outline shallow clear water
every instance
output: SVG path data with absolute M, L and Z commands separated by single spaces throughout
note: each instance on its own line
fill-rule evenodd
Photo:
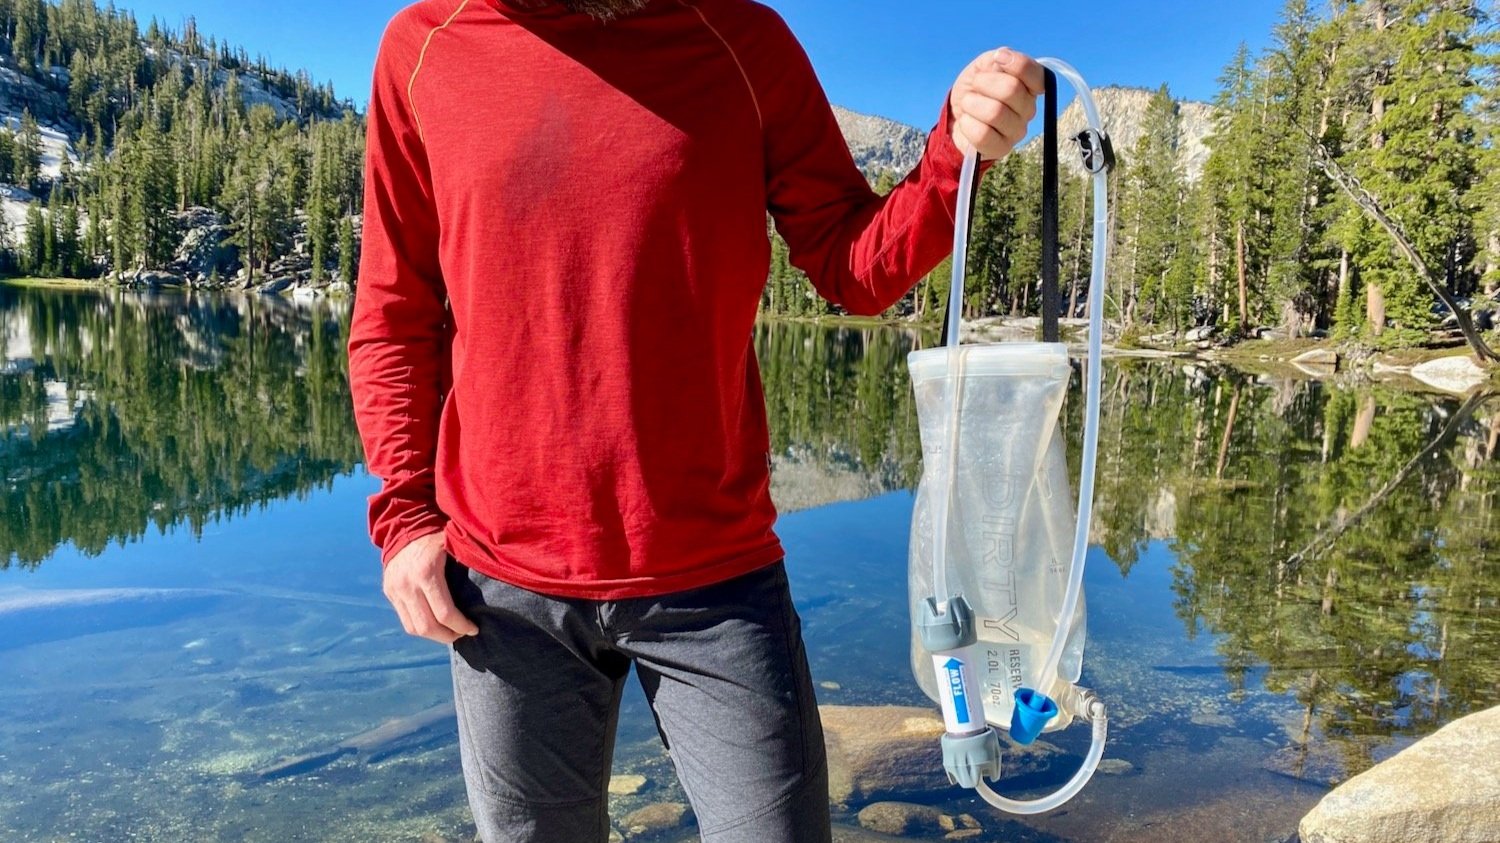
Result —
M 262 299 L 0 289 L 0 724 L 0 840 L 420 840 L 425 833 L 466 840 L 470 832 L 452 727 L 444 717 L 365 754 L 267 782 L 253 774 L 281 758 L 326 750 L 391 718 L 412 717 L 450 700 L 445 649 L 404 636 L 379 592 L 379 567 L 364 531 L 364 499 L 376 486 L 361 469 L 341 357 L 347 312 Z M 1327 787 L 1464 713 L 1500 702 L 1500 570 L 1495 500 L 1500 484 L 1500 400 L 1480 405 L 1371 385 L 1352 389 L 1191 365 L 1140 361 L 1108 364 L 1094 549 L 1088 570 L 1089 636 L 1083 681 L 1111 704 L 1111 767 L 1064 810 L 1044 818 L 1008 821 L 953 788 L 900 795 L 980 818 L 986 840 L 1283 840 Z M 905 561 L 912 488 L 921 464 L 903 355 L 922 339 L 896 330 L 775 324 L 757 334 L 775 440 L 782 537 L 822 703 L 928 705 L 908 673 Z M 617 800 L 615 815 L 655 801 L 683 800 L 637 689 L 626 698 L 615 767 L 650 778 L 646 792 Z M 1071 772 L 1088 737 L 1080 727 L 1055 739 L 1062 751 L 1006 789 L 1052 786 Z M 1067 421 L 1077 438 L 1076 400 Z

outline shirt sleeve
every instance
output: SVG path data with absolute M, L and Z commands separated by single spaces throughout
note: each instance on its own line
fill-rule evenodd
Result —
M 441 530 L 447 521 L 435 503 L 435 453 L 449 347 L 446 292 L 438 258 L 438 227 L 425 151 L 406 91 L 406 50 L 392 21 L 382 37 L 375 64 L 366 128 L 363 235 L 348 347 L 350 383 L 356 422 L 363 442 L 368 470 L 383 483 L 369 501 L 369 530 L 384 563 L 415 538 Z
M 852 158 L 826 95 L 803 48 L 777 14 L 769 12 L 767 40 L 775 61 L 757 63 L 761 82 L 757 85 L 765 138 L 768 204 L 776 229 L 788 243 L 790 262 L 806 273 L 821 296 L 855 314 L 875 315 L 889 308 L 951 252 L 956 201 L 963 155 L 951 138 L 952 114 L 945 96 L 940 117 L 929 134 L 921 162 L 884 198 L 872 190 Z

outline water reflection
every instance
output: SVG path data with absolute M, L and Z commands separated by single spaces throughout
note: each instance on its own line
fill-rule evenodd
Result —
M 1479 395 L 1467 401 L 1382 388 L 1336 389 L 1310 382 L 1259 380 L 1237 373 L 1149 365 L 1117 366 L 1106 402 L 1097 537 L 1126 573 L 1149 538 L 1167 539 L 1175 555 L 1172 570 L 1176 612 L 1188 634 L 1214 634 L 1219 665 L 1238 688 L 1256 678 L 1272 691 L 1294 696 L 1305 712 L 1291 738 L 1304 743 L 1320 738 L 1427 734 L 1446 721 L 1500 701 L 1500 570 L 1495 500 L 1500 474 L 1495 456 L 1500 430 L 1500 403 Z M 1318 774 L 1335 780 L 1370 763 L 1356 753 L 1342 769 Z
M 283 300 L 257 296 L 223 297 L 0 287 L 0 455 L 4 484 L 0 491 L 0 565 L 36 566 L 64 542 L 96 555 L 111 543 L 140 538 L 148 528 L 186 523 L 198 531 L 208 521 L 316 488 L 353 469 L 361 453 L 352 423 L 343 355 L 343 317 L 324 306 L 294 306 Z
M 925 339 L 919 332 L 882 328 L 828 327 L 811 323 L 763 323 L 756 326 L 755 343 L 765 392 L 774 461 L 773 494 L 782 513 L 841 500 L 858 500 L 893 490 L 914 488 L 920 475 L 920 448 L 911 386 L 904 358 Z
M 317 826 L 334 799 L 369 839 L 409 839 L 464 823 L 451 730 L 423 731 L 393 761 L 341 760 L 313 773 L 248 787 L 235 775 L 335 748 L 390 718 L 416 715 L 444 702 L 447 677 L 434 651 L 403 637 L 378 597 L 378 570 L 363 532 L 363 503 L 374 482 L 361 472 L 342 354 L 347 311 L 253 297 L 163 296 L 0 288 L 0 563 L 0 672 L 20 680 L 0 689 L 0 705 L 27 713 L 0 728 L 0 831 L 25 838 L 66 818 L 86 837 L 212 830 L 234 839 L 326 839 L 289 830 Z M 1085 681 L 1112 701 L 1111 759 L 1129 760 L 1138 774 L 1103 777 L 1061 816 L 1034 820 L 1037 830 L 1076 840 L 1137 822 L 1140 834 L 1205 840 L 1285 832 L 1320 790 L 1264 770 L 1326 785 L 1466 712 L 1500 702 L 1500 569 L 1495 501 L 1500 482 L 1500 401 L 1464 401 L 1369 384 L 1346 387 L 1178 362 L 1127 360 L 1107 363 Z M 900 330 L 776 323 L 755 330 L 775 453 L 774 489 L 822 702 L 924 704 L 906 671 L 905 536 L 921 456 L 904 356 L 930 337 Z M 660 783 L 644 800 L 680 798 L 641 701 L 626 700 L 619 763 Z M 1266 806 L 1257 827 L 1234 825 L 1249 804 Z M 952 792 L 909 795 L 967 811 Z M 94 798 L 83 813 L 71 795 L 86 777 Z M 1066 416 L 1076 468 L 1079 400 Z M 398 809 L 395 794 L 416 794 L 420 807 Z M 79 565 L 103 553 L 110 565 Z

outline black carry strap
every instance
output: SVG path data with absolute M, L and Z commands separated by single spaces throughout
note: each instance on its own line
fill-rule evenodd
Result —
M 1057 131 L 1057 77 L 1053 71 L 1045 70 L 1043 121 L 1043 166 L 1041 219 L 1042 259 L 1042 310 L 1043 342 L 1059 342 L 1059 312 L 1061 308 L 1059 284 L 1060 254 L 1058 236 L 1058 205 L 1059 177 Z M 974 206 L 977 201 L 981 176 L 979 169 L 975 168 L 974 182 L 971 186 L 969 217 L 972 224 Z M 946 345 L 949 323 L 953 316 L 945 299 L 943 324 L 940 345 Z
M 1060 252 L 1058 234 L 1059 197 L 1057 77 L 1050 69 L 1045 71 L 1045 103 L 1044 112 L 1041 241 L 1041 277 L 1043 342 L 1056 342 L 1060 341 L 1059 314 L 1061 308 L 1059 282 Z

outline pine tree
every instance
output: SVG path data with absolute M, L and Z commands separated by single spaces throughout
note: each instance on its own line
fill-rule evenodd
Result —
M 49 195 L 47 202 L 45 218 L 41 240 L 42 251 L 39 269 L 40 273 L 50 277 L 60 275 L 57 258 L 57 246 L 58 234 L 57 229 L 58 215 L 57 200 L 58 191 L 52 191 Z
M 1178 107 L 1165 84 L 1151 98 L 1143 123 L 1143 133 L 1130 158 L 1128 196 L 1132 199 L 1125 222 L 1131 259 L 1127 279 L 1127 300 L 1135 302 L 1143 311 L 1138 314 L 1146 323 L 1180 325 L 1182 315 L 1177 305 L 1168 301 L 1167 278 L 1185 231 L 1182 225 L 1186 187 L 1185 178 L 1178 170 Z
M 16 173 L 16 135 L 7 128 L 0 128 L 0 180 L 9 183 L 15 183 L 19 180 Z
M 1267 248 L 1265 222 L 1271 217 L 1265 176 L 1267 152 L 1266 135 L 1266 88 L 1263 77 L 1251 60 L 1247 46 L 1242 44 L 1221 76 L 1214 133 L 1209 142 L 1211 157 L 1205 171 L 1206 189 L 1212 192 L 1216 210 L 1212 217 L 1218 228 L 1210 236 L 1225 243 L 1230 252 L 1228 260 L 1214 262 L 1217 277 L 1210 280 L 1210 288 L 1227 291 L 1224 309 L 1242 335 L 1263 313 L 1263 270 Z
M 57 274 L 69 277 L 82 277 L 85 273 L 80 247 L 78 230 L 79 226 L 78 207 L 70 202 L 63 208 L 58 225 L 56 252 L 58 264 Z
M 311 174 L 306 204 L 307 216 L 307 230 L 312 262 L 312 282 L 317 283 L 322 281 L 334 228 L 330 205 L 330 188 L 328 143 L 324 133 L 318 132 L 313 135 L 313 150 L 311 164 Z
M 338 231 L 339 281 L 351 286 L 355 283 L 355 277 L 357 266 L 357 259 L 352 219 L 346 215 L 340 219 Z
M 15 152 L 16 161 L 15 166 L 16 182 L 31 192 L 37 192 L 41 173 L 42 143 L 40 128 L 28 108 L 23 111 L 20 131 L 16 139 Z
M 26 229 L 25 242 L 20 255 L 19 266 L 22 273 L 26 275 L 35 275 L 41 273 L 45 256 L 45 243 L 47 236 L 46 221 L 39 203 L 29 203 L 26 214 Z

